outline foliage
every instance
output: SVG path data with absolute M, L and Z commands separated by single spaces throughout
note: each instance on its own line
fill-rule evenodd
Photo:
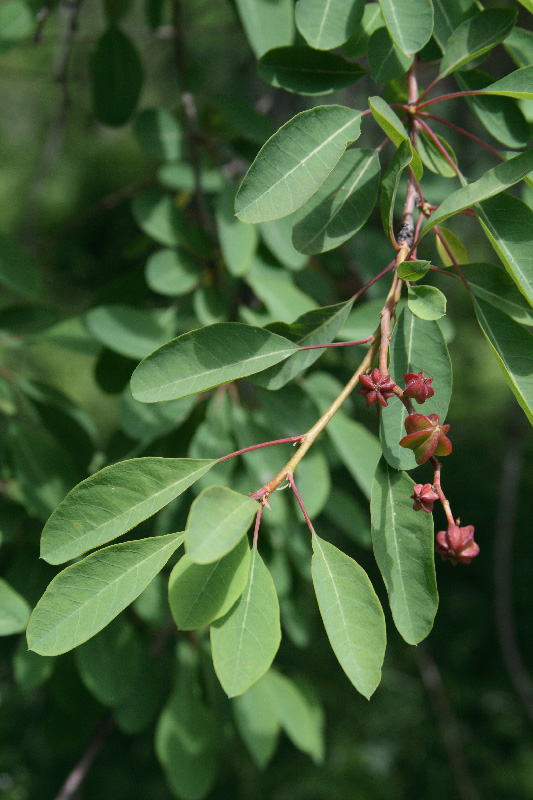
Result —
M 80 756 L 91 727 L 101 720 L 85 752 L 101 753 L 105 777 L 85 757 L 71 779 L 86 782 L 86 797 L 152 796 L 177 798 L 294 796 L 352 798 L 355 778 L 362 797 L 437 796 L 433 787 L 444 781 L 444 796 L 476 797 L 435 662 L 424 641 L 438 620 L 435 642 L 467 711 L 477 682 L 466 671 L 472 648 L 494 649 L 471 611 L 482 596 L 496 493 L 485 465 L 499 447 L 524 448 L 524 426 L 504 444 L 508 384 L 517 401 L 510 413 L 533 422 L 531 205 L 533 72 L 528 3 L 485 8 L 472 2 L 317 0 L 74 2 L 37 8 L 23 0 L 9 0 L 0 10 L 0 55 L 14 71 L 46 62 L 46 93 L 31 96 L 31 106 L 52 118 L 47 134 L 31 129 L 42 153 L 32 165 L 11 131 L 8 140 L 29 195 L 0 235 L 2 470 L 0 628 L 16 684 L 6 692 L 8 705 L 32 716 L 46 703 L 60 729 L 42 758 L 50 768 L 10 778 L 8 797 L 49 796 Z M 425 703 L 409 672 L 415 662 L 437 713 L 437 726 L 426 719 L 420 746 L 434 748 L 424 767 L 406 744 L 391 742 L 405 692 L 422 717 Z M 491 741 L 469 755 L 481 769 L 480 796 L 492 791 L 498 736 L 520 748 L 520 733 L 494 724 Z M 503 548 L 510 542 L 519 456 L 512 467 L 504 460 L 504 487 L 498 513 Z M 498 797 L 527 796 L 531 765 L 520 752 L 508 765 L 515 784 L 499 779 Z M 114 725 L 140 749 L 128 772 L 113 757 Z M 508 570 L 498 591 L 500 638 L 510 603 Z M 439 623 L 435 550 L 459 569 L 438 574 L 444 621 Z M 370 719 L 368 747 L 351 756 L 350 736 L 362 730 Z M 487 708 L 502 686 L 487 666 Z M 51 98 L 50 63 L 56 49 L 56 98 Z M 5 773 L 19 769 L 16 757 L 5 756 Z M 0 188 L 8 196 L 10 176 L 6 166 Z M 59 797 L 73 797 L 79 785 L 70 783 Z M 439 753 L 439 729 L 451 767 Z M 255 770 L 268 768 L 260 791 Z M 292 745 L 303 754 L 297 770 Z

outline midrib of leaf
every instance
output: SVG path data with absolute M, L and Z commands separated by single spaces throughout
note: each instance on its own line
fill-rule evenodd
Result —
M 393 18 L 396 25 L 397 31 L 397 32 L 401 32 L 401 30 L 395 8 L 394 1 L 394 0 L 390 1 L 392 2 L 387 3 L 387 5 L 390 10 L 391 15 Z M 386 18 L 385 15 L 384 13 L 384 17 Z M 402 36 L 402 40 L 403 42 L 403 38 Z M 393 38 L 392 35 L 391 38 Z
M 334 320 L 345 311 L 345 305 L 343 305 L 333 316 L 329 317 L 322 323 L 316 328 L 298 340 L 298 344 L 300 345 L 316 334 L 321 331 Z
M 499 238 L 496 230 L 492 225 L 481 205 L 478 205 L 477 212 L 480 217 L 483 217 L 483 223 L 487 228 L 489 230 L 498 246 L 506 256 L 508 260 L 513 266 L 523 282 L 525 286 L 530 286 L 530 282 L 521 269 L 519 264 L 508 249 L 503 239 Z
M 441 0 L 433 0 L 434 4 L 437 4 L 445 21 L 446 22 L 450 32 L 450 34 L 453 33 L 454 29 L 449 16 L 446 9 Z
M 250 566 L 250 581 L 246 599 L 243 620 L 241 627 L 236 657 L 237 667 L 234 673 L 234 677 L 232 683 L 232 693 L 228 693 L 231 698 L 234 687 L 240 668 L 240 663 L 243 639 L 246 627 L 246 623 L 250 606 L 250 598 L 252 590 L 255 574 L 257 552 L 257 548 L 254 546 L 252 550 L 252 558 Z
M 96 527 L 91 528 L 89 532 L 76 538 L 76 542 L 80 544 L 91 538 L 99 531 L 105 531 L 108 527 L 112 526 L 121 519 L 129 520 L 133 512 L 145 503 L 152 502 L 158 497 L 173 488 L 184 482 L 194 475 L 206 468 L 203 467 L 190 474 L 185 478 L 182 478 L 173 484 L 168 485 L 163 489 L 151 495 L 147 498 L 130 507 L 127 511 L 123 512 L 102 524 Z M 62 545 L 52 550 L 48 549 L 46 552 L 47 557 L 64 549 L 66 545 Z M 129 529 L 127 528 L 122 532 L 125 532 Z M 93 504 L 89 505 L 92 509 Z
M 337 601 L 338 608 L 341 616 L 346 637 L 350 647 L 350 651 L 356 671 L 360 679 L 362 679 L 360 671 L 357 667 L 357 661 L 354 657 L 352 642 L 352 640 L 348 630 L 346 622 L 335 581 L 327 560 L 324 555 L 324 552 L 317 536 L 315 541 L 316 541 L 320 550 L 323 561 L 325 565 L 333 587 Z
M 63 616 L 60 624 L 63 626 L 66 621 L 77 616 L 75 633 L 77 634 L 80 623 L 81 614 L 85 607 L 95 602 L 100 602 L 100 597 L 105 593 L 113 588 L 116 598 L 117 584 L 125 578 L 130 572 L 139 571 L 140 567 L 161 555 L 166 550 L 173 547 L 177 549 L 183 541 L 184 534 L 181 534 L 181 540 L 176 543 L 176 538 L 160 549 L 148 556 L 143 560 L 126 570 L 119 576 L 105 586 L 104 588 L 97 592 L 83 603 L 77 606 L 75 610 Z M 40 643 L 49 640 L 55 630 L 54 630 L 44 636 L 39 638 Z M 69 570 L 78 565 L 72 565 Z M 54 642 L 58 639 L 55 635 Z M 112 602 L 106 605 L 112 606 Z
M 323 30 L 327 16 L 329 12 L 329 9 L 331 4 L 331 0 L 327 0 L 327 3 L 325 8 L 324 11 L 320 25 L 319 30 L 318 40 L 321 41 Z
M 213 564 L 212 568 L 203 584 L 199 589 L 195 596 L 190 608 L 189 612 L 185 618 L 184 623 L 187 624 L 194 610 L 196 603 L 211 579 L 216 572 L 219 567 L 221 562 L 219 561 Z
M 350 187 L 346 198 L 328 220 L 317 232 L 313 238 L 307 241 L 307 244 L 314 242 L 326 229 L 350 200 L 352 194 L 355 188 L 372 164 L 376 155 L 369 159 L 363 170 L 357 175 L 353 183 Z
M 394 509 L 394 500 L 392 490 L 392 484 L 389 475 L 389 468 L 387 465 L 387 475 L 389 507 L 391 512 L 391 524 L 396 555 L 397 563 L 400 568 L 398 569 L 398 573 L 401 585 L 401 594 L 410 625 L 410 629 L 411 638 L 415 638 L 409 610 L 409 605 L 406 599 L 406 592 L 403 577 L 401 570 L 401 562 L 396 529 Z
M 301 160 L 291 169 L 283 174 L 275 183 L 270 185 L 269 188 L 247 205 L 240 209 L 241 214 L 249 208 L 257 203 L 261 199 L 277 187 L 277 185 L 287 180 L 292 174 L 294 172 L 302 166 L 305 165 L 310 158 L 318 153 L 331 141 L 340 135 L 343 131 L 357 120 L 357 116 L 356 116 L 339 128 L 325 140 L 320 143 L 318 147 L 317 147 Z
M 479 303 L 476 303 L 477 313 L 482 317 L 487 329 L 490 333 L 490 344 L 497 353 L 505 368 L 509 377 L 523 401 L 526 407 L 529 408 L 528 402 L 524 396 L 523 392 L 516 380 L 514 374 L 510 368 L 494 334 L 492 328 L 485 315 Z

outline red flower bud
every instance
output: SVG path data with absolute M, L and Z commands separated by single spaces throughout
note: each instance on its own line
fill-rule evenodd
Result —
M 428 483 L 424 484 L 418 484 L 414 486 L 414 492 L 410 499 L 414 499 L 413 509 L 417 511 L 421 509 L 427 513 L 431 513 L 433 510 L 433 504 L 438 498 L 438 494 L 433 489 L 432 485 Z
M 415 399 L 418 404 L 421 404 L 434 395 L 434 390 L 431 384 L 434 378 L 430 377 L 426 378 L 423 371 L 417 374 L 413 373 L 408 373 L 404 375 L 404 380 L 406 384 L 404 391 L 404 396 Z
M 400 440 L 400 446 L 413 450 L 418 464 L 422 464 L 429 460 L 432 455 L 445 456 L 450 454 L 452 450 L 452 444 L 446 436 L 450 426 L 446 424 L 441 426 L 438 414 L 432 414 L 428 416 L 420 414 L 411 414 L 405 420 L 405 428 L 408 434 Z
M 360 382 L 363 388 L 358 391 L 358 394 L 366 395 L 366 407 L 368 408 L 374 403 L 378 403 L 385 407 L 387 406 L 387 398 L 394 396 L 394 392 L 395 382 L 391 379 L 390 375 L 381 373 L 379 369 L 375 368 L 370 375 L 360 375 Z
M 473 558 L 479 554 L 480 549 L 478 544 L 474 540 L 474 526 L 470 525 L 464 527 L 460 527 L 454 523 L 450 523 L 446 531 L 440 531 L 436 537 L 437 542 L 435 548 L 436 552 L 439 553 L 444 560 L 449 560 L 455 565 L 458 563 L 469 564 Z

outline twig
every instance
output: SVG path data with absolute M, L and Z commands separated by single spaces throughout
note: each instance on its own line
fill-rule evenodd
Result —
M 427 692 L 435 715 L 457 788 L 458 796 L 463 800 L 477 800 L 478 794 L 472 779 L 464 754 L 461 730 L 445 692 L 438 667 L 425 642 L 413 649 L 418 668 L 425 688 Z
M 110 714 L 102 720 L 88 744 L 86 749 L 79 761 L 69 774 L 67 778 L 56 797 L 55 800 L 70 800 L 75 794 L 81 785 L 85 778 L 96 757 L 113 729 L 115 724 L 114 716 Z
M 494 566 L 495 612 L 497 633 L 505 665 L 514 687 L 529 717 L 533 723 L 533 686 L 529 672 L 522 659 L 518 644 L 512 606 L 512 556 L 513 536 L 517 510 L 519 485 L 523 466 L 523 455 L 525 439 L 525 418 L 513 409 L 503 462 L 495 527 Z

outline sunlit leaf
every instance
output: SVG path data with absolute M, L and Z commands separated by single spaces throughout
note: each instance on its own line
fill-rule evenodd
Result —
M 513 97 L 519 99 L 533 99 L 533 66 L 529 65 L 511 73 L 500 80 L 483 89 L 483 93 Z
M 438 603 L 434 561 L 433 516 L 422 511 L 414 512 L 411 498 L 414 482 L 404 473 L 391 468 L 383 458 L 377 469 L 373 484 L 371 505 L 374 552 L 388 592 L 390 605 L 396 627 L 404 639 L 410 644 L 416 644 L 427 636 L 432 627 Z
M 473 110 L 488 132 L 507 147 L 512 148 L 524 147 L 528 143 L 530 136 L 529 124 L 518 104 L 512 98 L 479 95 L 466 98 L 468 104 Z M 478 70 L 470 70 L 463 72 L 458 72 L 455 77 L 461 90 L 479 90 L 491 85 L 492 77 Z
M 311 47 L 321 50 L 331 50 L 343 44 L 354 32 L 362 19 L 364 8 L 364 0 L 335 0 L 324 3 L 323 0 L 300 0 L 296 5 L 296 22 L 298 29 Z
M 440 68 L 440 76 L 442 77 L 456 71 L 469 62 L 487 53 L 510 33 L 516 20 L 517 14 L 516 9 L 493 8 L 481 12 L 464 22 L 457 28 L 453 32 L 448 39 Z
M 257 501 L 223 486 L 214 485 L 205 489 L 192 504 L 186 527 L 186 552 L 190 559 L 197 564 L 209 564 L 220 559 L 232 550 L 244 536 L 259 508 Z
M 366 573 L 355 561 L 332 545 L 313 534 L 313 581 L 322 618 L 332 647 L 345 673 L 356 688 L 369 699 L 379 684 L 386 643 L 385 621 L 382 608 Z
M 436 320 L 441 318 L 446 312 L 446 297 L 440 290 L 435 287 L 424 285 L 409 286 L 408 297 L 408 306 L 412 313 L 424 320 Z
M 399 148 L 404 142 L 408 142 L 412 155 L 412 161 L 411 166 L 417 178 L 421 178 L 423 171 L 422 163 L 418 154 L 411 146 L 408 134 L 400 120 L 388 104 L 381 97 L 375 96 L 368 99 L 374 118 L 382 129 L 395 145 Z
M 386 24 L 391 36 L 401 51 L 408 56 L 420 50 L 430 39 L 433 28 L 433 9 L 431 0 L 380 0 L 380 5 Z
M 236 0 L 236 6 L 244 29 L 251 47 L 258 58 L 267 51 L 275 47 L 292 44 L 294 36 L 294 9 L 293 0 L 253 0 Z
M 100 631 L 138 596 L 163 567 L 184 539 L 184 534 L 178 533 L 112 545 L 89 555 L 84 559 L 66 568 L 55 577 L 33 611 L 27 631 L 29 648 L 42 655 L 56 655 L 67 651 L 86 641 Z

